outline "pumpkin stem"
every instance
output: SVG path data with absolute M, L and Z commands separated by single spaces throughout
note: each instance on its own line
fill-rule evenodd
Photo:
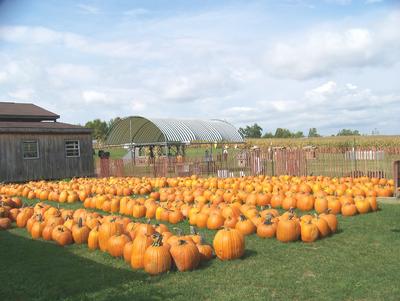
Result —
M 272 216 L 271 215 L 267 215 L 267 217 L 265 221 L 264 220 L 264 224 L 269 225 L 273 224 L 272 223 Z
M 242 213 L 239 217 L 240 221 L 245 221 L 247 219 Z
M 83 225 L 83 221 L 81 217 L 80 217 L 78 221 L 78 226 L 80 229 Z
M 156 236 L 153 241 L 152 246 L 160 246 L 164 245 L 162 243 L 162 236 L 160 235 L 154 235 Z

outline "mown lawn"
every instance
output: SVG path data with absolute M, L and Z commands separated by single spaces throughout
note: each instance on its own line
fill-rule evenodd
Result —
M 296 243 L 284 244 L 274 240 L 263 240 L 253 236 L 246 238 L 246 252 L 243 259 L 223 263 L 216 258 L 196 271 L 181 273 L 175 271 L 156 277 L 150 277 L 142 271 L 134 271 L 122 260 L 118 260 L 100 251 L 90 252 L 86 246 L 73 245 L 62 248 L 51 242 L 35 241 L 30 238 L 25 229 L 16 228 L 0 232 L 0 300 L 189 300 L 400 300 L 400 205 L 382 204 L 380 212 L 348 218 L 339 217 L 340 232 L 330 237 L 312 244 Z M 210 231 L 202 231 L 210 242 L 214 232 Z M 183 222 L 180 226 L 187 230 L 189 225 Z

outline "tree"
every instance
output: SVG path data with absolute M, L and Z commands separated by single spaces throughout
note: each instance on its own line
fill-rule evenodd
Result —
M 274 137 L 277 138 L 291 138 L 292 136 L 292 132 L 291 134 L 290 130 L 283 128 L 277 128 L 275 132 L 275 133 Z
M 106 135 L 108 131 L 108 125 L 106 121 L 103 121 L 99 119 L 95 119 L 92 121 L 88 121 L 85 125 L 86 128 L 89 128 L 93 130 L 93 138 L 103 141 L 106 139 Z
M 261 137 L 266 138 L 274 138 L 274 134 L 271 132 L 267 132 Z
M 251 126 L 247 126 L 244 128 L 239 128 L 239 133 L 241 133 L 243 137 L 248 138 L 261 138 L 262 134 L 262 129 L 256 122 L 255 124 Z
M 310 128 L 309 131 L 308 136 L 309 138 L 314 137 L 321 137 L 321 135 L 319 135 L 316 128 Z
M 337 136 L 360 136 L 360 134 L 358 130 L 344 129 L 343 129 L 338 132 Z
M 295 138 L 302 138 L 304 137 L 304 133 L 302 131 L 298 131 L 294 133 L 292 133 L 292 137 Z

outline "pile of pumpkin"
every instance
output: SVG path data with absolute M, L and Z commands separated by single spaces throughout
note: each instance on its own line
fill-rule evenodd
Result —
M 60 202 L 69 202 L 84 201 L 88 196 L 109 194 L 114 196 L 147 195 L 153 193 L 156 199 L 162 202 L 182 201 L 189 203 L 196 201 L 217 203 L 222 202 L 253 202 L 260 206 L 265 205 L 269 202 L 274 207 L 281 207 L 287 210 L 292 206 L 306 211 L 313 207 L 313 202 L 318 198 L 325 198 L 330 195 L 338 198 L 344 196 L 353 197 L 378 197 L 392 196 L 394 192 L 394 181 L 392 180 L 365 177 L 355 178 L 346 177 L 340 178 L 334 178 L 318 176 L 298 177 L 286 176 L 272 177 L 264 176 L 222 179 L 218 178 L 199 178 L 193 176 L 184 178 L 79 178 L 73 179 L 69 182 L 50 182 L 42 181 L 23 184 L 0 184 L 0 194 L 5 194 L 11 196 L 22 196 L 31 199 L 35 198 Z M 290 198 L 298 194 L 313 196 L 300 202 Z
M 11 223 L 15 220 L 19 212 L 19 209 L 22 205 L 22 201 L 20 198 L 14 197 L 12 198 L 7 196 L 1 195 L 0 196 L 0 230 L 5 230 L 10 228 L 11 227 Z
M 122 257 L 135 269 L 144 269 L 147 273 L 154 275 L 165 272 L 171 269 L 173 265 L 180 271 L 186 271 L 196 269 L 202 261 L 207 261 L 213 258 L 213 248 L 209 245 L 204 243 L 201 235 L 193 227 L 190 235 L 175 234 L 171 233 L 166 225 L 162 224 L 152 225 L 148 223 L 136 223 L 127 217 L 115 216 L 103 216 L 95 212 L 89 212 L 84 209 L 70 210 L 57 208 L 42 203 L 38 203 L 33 207 L 18 208 L 18 214 L 11 216 L 11 220 L 16 222 L 17 227 L 26 228 L 33 239 L 54 240 L 60 247 L 74 243 L 79 244 L 87 244 L 90 250 L 100 249 L 114 257 Z M 245 246 L 244 236 L 237 230 L 223 229 L 218 232 L 214 239 L 214 245 L 216 256 L 222 260 L 228 260 L 238 258 L 243 255 Z

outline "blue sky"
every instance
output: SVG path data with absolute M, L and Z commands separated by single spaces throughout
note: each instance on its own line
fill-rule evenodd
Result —
M 82 124 L 95 118 L 108 120 L 117 116 L 139 115 L 151 117 L 200 118 L 221 118 L 240 126 L 257 122 L 266 131 L 274 131 L 278 126 L 308 132 L 309 127 L 317 127 L 320 133 L 327 135 L 336 133 L 343 128 L 359 129 L 364 134 L 376 129 L 383 134 L 399 134 L 400 96 L 400 1 L 382 0 L 353 0 L 209 1 L 144 1 L 0 0 L 0 101 L 33 102 L 62 115 L 61 121 Z

